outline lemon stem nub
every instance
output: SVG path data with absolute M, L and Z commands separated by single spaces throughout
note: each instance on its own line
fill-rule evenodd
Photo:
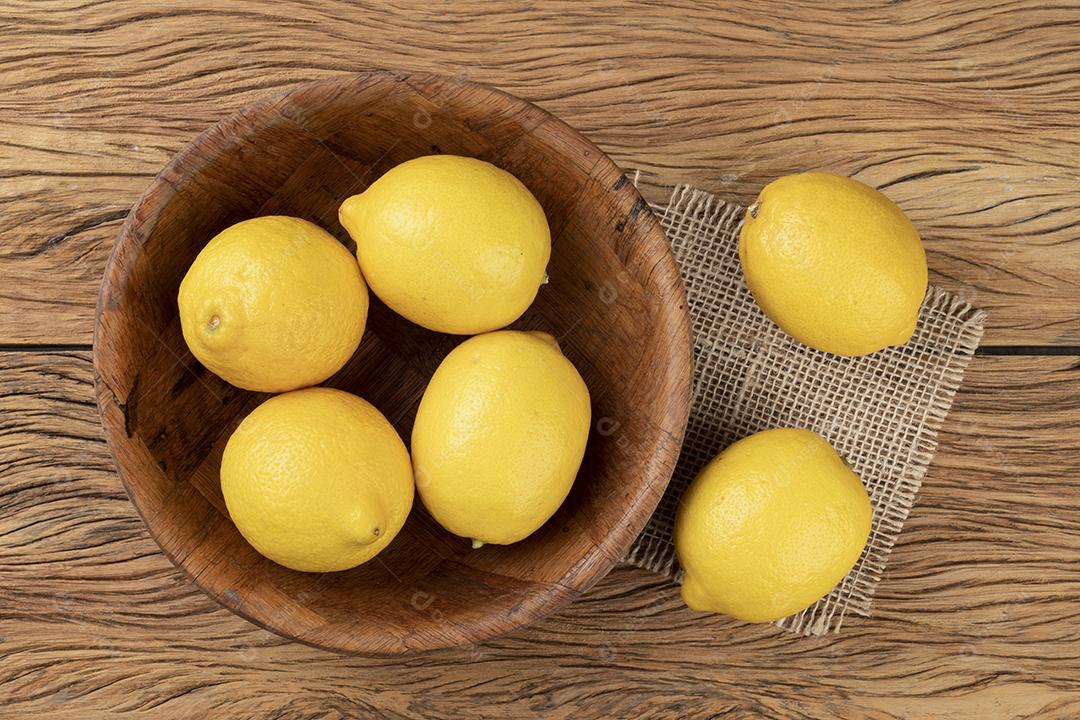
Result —
M 474 538 L 471 541 L 472 545 L 472 549 L 478 549 L 484 545 L 484 542 Z
M 375 527 L 372 532 L 373 536 L 377 538 L 381 535 L 381 530 L 379 527 Z
M 216 315 L 211 316 L 207 324 L 208 330 L 212 331 L 216 330 L 220 324 L 221 320 L 219 316 L 215 314 Z

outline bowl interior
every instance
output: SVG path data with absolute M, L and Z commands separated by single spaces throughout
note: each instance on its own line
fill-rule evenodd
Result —
M 609 159 L 575 132 L 537 107 L 494 90 L 441 77 L 375 73 L 304 86 L 218 123 L 173 160 L 131 212 L 104 278 L 95 343 L 98 397 L 106 432 L 127 490 L 158 543 L 210 596 L 260 625 L 311 644 L 349 652 L 396 653 L 478 641 L 527 623 L 584 590 L 619 559 L 648 519 L 673 470 L 689 405 L 690 344 L 682 286 L 661 229 L 633 187 Z M 184 346 L 175 298 L 186 269 L 209 238 L 229 225 L 260 214 L 288 214 L 311 220 L 352 246 L 336 217 L 339 204 L 400 162 L 431 153 L 453 153 L 486 159 L 514 173 L 536 195 L 546 211 L 554 238 L 549 282 L 515 328 L 551 331 L 583 376 L 592 394 L 594 423 L 583 465 L 567 502 L 541 530 L 517 545 L 471 550 L 468 541 L 442 531 L 417 502 L 403 531 L 377 559 L 350 571 L 322 574 L 296 573 L 264 559 L 243 540 L 225 513 L 217 472 L 225 441 L 241 419 L 266 397 L 234 388 L 203 368 Z M 359 394 L 382 410 L 408 443 L 415 410 L 427 380 L 444 355 L 463 338 L 432 333 L 397 317 L 373 297 L 367 332 L 353 359 L 327 384 Z

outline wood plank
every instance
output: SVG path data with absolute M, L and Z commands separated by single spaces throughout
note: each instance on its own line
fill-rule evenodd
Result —
M 1075 566 L 1080 547 L 1080 457 L 1075 444 L 1080 420 L 1080 357 L 976 357 L 941 437 L 942 447 L 878 590 L 874 619 L 850 618 L 838 636 L 807 638 L 688 611 L 667 581 L 634 569 L 619 569 L 571 607 L 516 634 L 474 647 L 390 660 L 341 657 L 284 641 L 241 620 L 207 599 L 158 552 L 126 498 L 99 433 L 88 352 L 0 353 L 0 696 L 0 716 L 93 717 L 120 711 L 151 710 L 155 716 L 375 716 L 393 718 L 531 715 L 546 717 L 705 717 L 730 712 L 733 716 L 919 718 L 1068 718 L 1080 715 L 1080 579 Z
M 480 3 L 357 6 L 343 1 L 303 0 L 284 10 L 254 0 L 185 2 L 182 7 L 144 0 L 94 3 L 55 0 L 5 7 L 0 57 L 0 204 L 6 221 L 0 258 L 0 343 L 89 343 L 98 282 L 121 218 L 163 163 L 208 125 L 244 104 L 310 80 L 377 66 L 447 72 L 501 87 L 548 108 L 588 135 L 623 165 L 647 169 L 673 182 L 690 182 L 745 202 L 772 177 L 813 167 L 847 173 L 884 189 L 911 215 L 925 236 L 934 281 L 991 311 L 986 343 L 1080 345 L 1080 205 L 1076 193 L 1080 147 L 1080 47 L 1075 42 L 1078 10 L 1064 3 L 993 2 L 869 4 L 848 0 L 822 7 L 742 0 L 718 7 L 688 2 L 624 5 L 592 0 L 525 5 Z

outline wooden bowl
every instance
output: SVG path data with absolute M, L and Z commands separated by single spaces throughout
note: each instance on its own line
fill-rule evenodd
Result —
M 216 601 L 262 627 L 312 645 L 345 652 L 393 654 L 480 641 L 523 625 L 557 608 L 588 588 L 620 560 L 648 519 L 672 475 L 688 413 L 692 358 L 683 286 L 662 230 L 635 189 L 607 156 L 571 128 L 538 107 L 496 90 L 439 76 L 375 72 L 312 84 L 247 108 L 209 129 L 169 163 L 130 212 L 103 277 L 93 346 L 97 397 L 105 432 L 128 494 L 162 550 Z M 267 396 L 238 390 L 206 370 L 192 357 L 182 338 L 176 303 L 179 282 L 208 239 L 234 222 L 269 213 L 311 219 L 353 247 L 337 220 L 338 204 L 402 161 L 435 152 L 479 157 L 511 171 L 531 189 L 547 212 L 554 240 L 549 279 L 531 309 L 513 326 L 551 332 L 584 377 L 593 398 L 594 427 L 580 474 L 560 511 L 534 535 L 512 546 L 470 549 L 469 542 L 441 530 L 417 501 L 405 528 L 383 553 L 363 566 L 342 573 L 310 574 L 289 570 L 261 557 L 239 534 L 226 513 L 217 478 L 222 448 L 239 421 Z M 383 411 L 407 441 L 425 383 L 444 355 L 463 338 L 432 333 L 397 316 L 373 298 L 367 333 L 349 365 L 326 384 L 355 392 Z

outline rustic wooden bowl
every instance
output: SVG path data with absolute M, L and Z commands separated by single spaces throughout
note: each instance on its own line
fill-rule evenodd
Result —
M 258 625 L 308 644 L 345 652 L 393 654 L 480 641 L 530 622 L 581 594 L 620 560 L 653 511 L 673 471 L 689 407 L 691 344 L 683 288 L 662 230 L 634 188 L 605 154 L 562 122 L 527 102 L 485 87 L 437 76 L 375 72 L 302 86 L 283 96 L 255 104 L 212 127 L 170 162 L 131 211 L 119 235 L 100 293 L 94 348 L 97 399 L 107 437 L 128 494 L 163 551 L 215 600 Z M 413 157 L 440 152 L 479 157 L 507 169 L 528 185 L 548 213 L 554 243 L 549 282 L 516 327 L 546 330 L 555 335 L 588 384 L 594 403 L 594 428 L 579 477 L 562 509 L 537 533 L 516 545 L 471 550 L 468 541 L 445 533 L 417 503 L 403 531 L 377 559 L 350 571 L 316 575 L 291 571 L 261 557 L 240 535 L 226 514 L 217 477 L 223 445 L 240 420 L 265 397 L 234 388 L 199 365 L 182 339 L 176 304 L 179 283 L 198 252 L 213 235 L 237 221 L 263 214 L 287 214 L 313 220 L 353 247 L 337 220 L 337 206 L 392 167 Z M 353 359 L 327 384 L 354 392 L 378 406 L 408 441 L 416 405 L 435 366 L 461 338 L 431 333 L 393 314 L 373 298 L 367 333 Z

